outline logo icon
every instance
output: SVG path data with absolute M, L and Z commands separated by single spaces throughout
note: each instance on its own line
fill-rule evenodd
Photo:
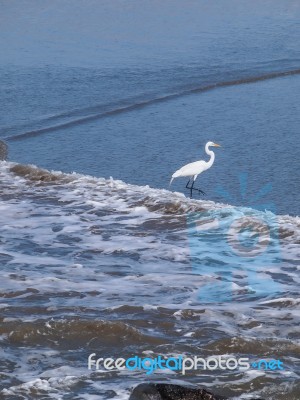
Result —
M 187 219 L 190 254 L 193 272 L 202 276 L 198 296 L 202 302 L 212 302 L 237 301 L 241 298 L 258 298 L 273 295 L 281 291 L 281 284 L 274 279 L 274 269 L 281 261 L 277 219 L 275 213 L 275 204 L 263 202 L 263 197 L 273 189 L 270 184 L 265 186 L 252 198 L 247 201 L 247 185 L 248 175 L 244 173 L 239 176 L 240 192 L 242 207 L 212 206 L 212 208 L 204 211 L 188 214 Z M 217 187 L 217 193 L 230 203 L 234 202 L 229 193 L 222 187 Z

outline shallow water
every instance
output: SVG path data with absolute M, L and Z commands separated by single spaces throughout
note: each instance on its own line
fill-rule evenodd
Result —
M 127 399 L 134 385 L 147 380 L 200 384 L 231 398 L 246 399 L 255 396 L 273 400 L 299 400 L 299 267 L 300 251 L 299 188 L 299 78 L 298 30 L 299 4 L 295 1 L 230 1 L 224 9 L 224 2 L 180 1 L 123 2 L 94 2 L 37 3 L 29 1 L 7 2 L 1 24 L 0 98 L 1 112 L 0 137 L 9 145 L 9 161 L 0 163 L 1 228 L 0 337 L 1 345 L 0 392 L 3 399 Z M 89 371 L 86 358 L 93 352 L 99 357 L 164 356 L 207 356 L 228 354 L 257 360 L 261 358 L 280 359 L 286 368 L 282 371 L 189 371 L 186 375 L 170 370 L 146 375 L 144 371 Z M 185 198 L 184 180 L 175 180 L 170 191 L 168 185 L 172 172 L 189 161 L 206 157 L 203 149 L 207 139 L 220 142 L 214 167 L 196 182 L 208 194 L 200 200 Z
M 191 355 L 236 354 L 258 358 L 270 357 L 281 359 L 286 369 L 283 373 L 255 371 L 236 373 L 189 374 L 185 380 L 211 386 L 230 396 L 256 391 L 266 396 L 290 393 L 292 399 L 299 391 L 297 384 L 299 372 L 294 362 L 299 355 L 299 303 L 297 299 L 299 279 L 299 218 L 284 216 L 275 218 L 280 240 L 281 258 L 278 264 L 273 256 L 277 246 L 274 237 L 268 251 L 270 267 L 255 265 L 256 279 L 247 278 L 251 266 L 244 257 L 225 256 L 221 243 L 227 236 L 226 221 L 239 216 L 254 220 L 266 218 L 270 227 L 275 215 L 243 208 L 230 208 L 211 202 L 185 199 L 183 194 L 125 184 L 121 181 L 98 179 L 82 175 L 68 175 L 2 162 L 1 169 L 2 194 L 1 217 L 2 233 L 1 256 L 3 261 L 1 285 L 1 328 L 3 369 L 1 383 L 2 392 L 5 397 L 40 395 L 45 390 L 51 398 L 69 398 L 65 391 L 76 392 L 81 399 L 94 393 L 106 398 L 126 396 L 133 384 L 146 379 L 143 372 L 120 373 L 103 371 L 91 373 L 86 368 L 87 356 L 93 352 L 105 357 L 129 357 L 133 354 Z M 211 251 L 187 224 L 186 216 L 199 215 L 204 212 L 220 220 L 220 229 L 210 232 Z M 219 272 L 232 272 L 232 279 L 226 279 L 231 288 L 229 300 L 222 298 L 224 288 L 215 286 L 213 299 L 205 294 L 205 287 L 216 272 L 216 265 Z M 183 379 L 179 374 L 167 375 L 155 373 L 150 379 Z M 265 281 L 262 291 L 259 283 Z M 285 385 L 280 384 L 283 374 Z
M 216 160 L 212 169 L 198 178 L 197 185 L 205 191 L 209 199 L 237 205 L 255 206 L 253 199 L 263 187 L 269 183 L 272 187 L 267 199 L 280 214 L 299 215 L 299 200 L 298 189 L 300 181 L 298 164 L 299 146 L 299 114 L 295 110 L 298 98 L 300 79 L 297 75 L 250 84 L 219 88 L 209 92 L 189 95 L 156 104 L 151 104 L 142 109 L 133 109 L 125 113 L 119 113 L 66 128 L 22 137 L 16 141 L 10 141 L 10 158 L 25 163 L 32 163 L 46 168 L 87 173 L 95 176 L 112 177 L 140 185 L 148 184 L 153 187 L 167 188 L 172 173 L 181 166 L 191 161 L 208 157 L 204 152 L 204 146 L 208 138 L 222 144 L 222 148 L 215 150 Z M 240 173 L 248 173 L 247 192 L 242 199 L 239 178 Z M 186 193 L 186 178 L 173 181 L 172 188 Z M 230 193 L 229 198 L 222 197 L 218 192 L 220 186 Z

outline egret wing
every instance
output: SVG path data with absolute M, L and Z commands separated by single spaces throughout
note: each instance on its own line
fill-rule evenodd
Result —
M 202 160 L 194 162 L 193 162 L 186 165 L 179 169 L 176 173 L 177 176 L 190 176 L 197 175 L 204 171 L 206 168 L 206 162 Z

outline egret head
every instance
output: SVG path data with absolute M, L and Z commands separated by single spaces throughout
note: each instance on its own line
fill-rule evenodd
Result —
M 211 141 L 210 140 L 207 144 L 207 147 L 213 146 L 214 147 L 220 147 L 222 146 L 218 144 Z

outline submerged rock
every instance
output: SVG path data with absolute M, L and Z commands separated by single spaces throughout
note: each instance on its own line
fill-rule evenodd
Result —
M 179 385 L 159 383 L 145 383 L 137 386 L 133 391 L 129 399 L 130 400 L 229 400 L 228 398 L 218 395 L 214 394 L 210 391 L 203 388 L 197 388 L 187 387 Z M 249 399 L 252 400 L 264 400 L 256 398 L 257 399 Z

